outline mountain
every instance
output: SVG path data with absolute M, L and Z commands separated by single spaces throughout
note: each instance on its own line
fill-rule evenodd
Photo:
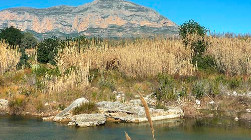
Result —
M 121 0 L 96 0 L 94 1 L 77 7 L 65 6 L 65 5 L 42 9 L 38 9 L 26 7 L 15 8 L 11 8 L 0 11 L 0 28 L 3 28 L 13 26 L 22 30 L 23 31 L 29 31 L 35 34 L 39 38 L 55 36 L 61 37 L 70 36 L 86 35 L 87 36 L 97 36 L 106 38 L 127 37 L 149 36 L 153 36 L 159 34 L 167 35 L 168 34 L 177 34 L 178 30 L 178 26 L 173 22 L 149 8 L 144 7 L 127 1 Z

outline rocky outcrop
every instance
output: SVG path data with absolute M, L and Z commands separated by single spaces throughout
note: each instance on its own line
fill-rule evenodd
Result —
M 106 115 L 108 119 L 109 118 L 112 118 L 117 121 L 126 122 L 146 122 L 147 120 L 145 113 L 144 107 L 138 105 L 127 103 L 129 104 L 125 104 L 118 102 L 111 102 L 103 101 L 105 102 L 101 102 L 97 103 L 99 109 L 101 113 Z M 171 108 L 166 110 L 162 109 L 158 109 L 150 108 L 150 111 L 151 117 L 153 121 L 169 119 L 174 118 L 178 118 L 183 116 L 183 111 L 179 108 Z
M 99 110 L 99 114 L 88 114 L 72 115 L 71 110 L 72 110 L 80 104 L 88 102 L 85 98 L 81 98 L 76 100 L 73 103 L 63 111 L 54 117 L 42 118 L 45 120 L 53 120 L 57 122 L 68 122 L 68 125 L 72 126 L 85 127 L 96 126 L 105 124 L 106 121 L 119 122 L 125 122 L 135 123 L 144 122 L 148 121 L 146 117 L 144 107 L 137 101 L 139 100 L 131 100 L 130 102 L 122 103 L 118 101 L 117 102 L 113 102 L 105 101 L 96 103 L 97 106 Z M 182 109 L 178 107 L 174 108 L 169 107 L 167 110 L 161 109 L 155 109 L 154 107 L 150 107 L 150 111 L 151 117 L 153 121 L 169 119 L 178 118 L 184 116 Z M 144 99 L 150 100 L 154 100 L 155 99 L 150 99 L 150 96 L 148 96 Z
M 18 28 L 24 31 L 32 31 L 39 37 L 46 37 L 52 35 L 60 36 L 69 35 L 76 35 L 83 34 L 89 36 L 112 37 L 124 37 L 147 36 L 152 36 L 156 34 L 177 34 L 178 26 L 173 22 L 157 13 L 157 12 L 149 8 L 144 7 L 133 3 L 122 0 L 96 0 L 90 3 L 76 7 L 66 6 L 58 6 L 44 9 L 24 8 L 12 8 L 0 11 L 0 28 L 4 28 L 9 26 L 13 26 Z
M 81 105 L 82 104 L 90 102 L 86 99 L 84 98 L 80 98 L 78 99 L 77 99 L 69 106 L 63 110 L 63 111 L 56 115 L 54 119 L 53 120 L 55 121 L 59 121 L 71 119 L 67 116 L 71 115 L 71 111 L 75 108 Z
M 76 115 L 71 117 L 71 121 L 67 124 L 70 126 L 73 126 L 84 127 L 97 126 L 105 124 L 106 120 L 106 118 L 104 114 L 79 114 L 81 115 Z

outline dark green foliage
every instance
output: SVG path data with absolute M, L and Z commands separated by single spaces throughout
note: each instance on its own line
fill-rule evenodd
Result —
M 30 67 L 30 64 L 28 62 L 29 57 L 28 56 L 25 52 L 25 49 L 23 48 L 20 49 L 21 55 L 18 65 L 17 63 L 17 69 L 28 68 Z
M 58 53 L 58 50 L 60 46 L 59 40 L 56 38 L 48 38 L 50 39 L 46 39 L 42 41 L 42 42 L 38 44 L 37 54 L 37 58 L 38 62 L 46 64 L 46 63 L 50 63 L 50 64 L 54 65 L 56 64 L 55 57 Z
M 32 69 L 32 70 L 35 75 L 36 73 L 36 76 L 40 77 L 41 76 L 45 76 L 46 74 L 56 76 L 60 76 L 60 72 L 58 68 L 59 67 L 53 68 L 48 68 L 44 65 L 37 65 L 39 66 L 35 66 L 37 67 Z
M 173 78 L 167 75 L 159 75 L 158 78 L 159 87 L 155 90 L 155 94 L 158 100 L 171 99 L 175 99 L 176 97 L 174 89 L 175 89 L 175 82 Z
M 0 39 L 6 40 L 10 45 L 15 46 L 19 45 L 21 44 L 21 40 L 23 37 L 23 36 L 22 32 L 18 29 L 17 29 L 12 26 L 8 28 L 6 28 L 1 30 L 0 35 Z
M 205 39 L 206 34 L 207 32 L 206 28 L 202 26 L 198 23 L 193 20 L 189 20 L 189 21 L 181 25 L 180 28 L 179 34 L 182 38 L 183 42 L 186 47 L 187 47 L 189 43 L 192 51 L 193 49 L 194 54 L 193 55 L 192 62 L 194 65 L 197 64 L 198 68 L 206 70 L 207 69 L 211 70 L 215 69 L 215 62 L 212 56 L 204 56 L 204 52 L 205 52 L 209 44 L 208 43 Z M 198 36 L 199 38 L 195 40 L 191 40 L 187 37 L 190 35 L 194 35 L 194 34 Z
M 95 103 L 88 102 L 90 103 L 85 103 L 77 107 L 73 110 L 73 114 L 75 115 L 80 114 L 86 114 L 97 113 L 98 111 L 98 109 Z
M 23 48 L 28 49 L 35 48 L 37 44 L 37 39 L 30 33 L 26 32 L 21 40 L 21 44 L 20 47 Z
M 229 85 L 230 89 L 234 90 L 234 89 L 238 88 L 241 84 L 241 80 L 234 78 L 229 81 Z
M 180 27 L 179 35 L 183 38 L 181 39 L 184 39 L 188 36 L 186 35 L 192 34 L 196 34 L 200 36 L 205 36 L 207 31 L 205 27 L 201 26 L 198 22 L 193 21 L 195 20 L 190 20 L 187 22 L 183 23 Z
M 214 61 L 213 57 L 207 55 L 205 56 L 197 55 L 193 57 L 192 62 L 194 64 L 198 63 L 197 64 L 198 68 L 202 70 L 207 70 L 214 71 L 215 67 L 216 69 L 215 59 Z

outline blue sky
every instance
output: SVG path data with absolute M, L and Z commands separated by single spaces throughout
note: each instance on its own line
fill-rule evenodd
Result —
M 190 19 L 193 19 L 213 32 L 221 33 L 226 32 L 233 32 L 239 34 L 251 33 L 251 0 L 129 0 L 129 1 L 145 6 L 149 7 L 157 11 L 161 14 L 173 21 L 179 25 Z M 76 6 L 84 4 L 93 0 L 0 0 L 0 10 L 12 7 L 25 7 L 44 8 L 59 5 L 67 5 Z

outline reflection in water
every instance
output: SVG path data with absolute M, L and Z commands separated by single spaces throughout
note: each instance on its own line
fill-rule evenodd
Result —
M 108 123 L 104 126 L 87 128 L 80 128 L 70 127 L 63 125 L 55 123 L 49 122 L 42 122 L 41 120 L 32 118 L 12 117 L 0 117 L 0 140 L 16 140 L 14 139 L 23 140 L 121 140 L 125 139 L 124 131 L 128 132 L 131 138 L 135 140 L 151 140 L 151 131 L 149 127 L 148 123 L 138 124 L 126 124 L 122 123 L 120 124 Z M 214 118 L 210 119 L 203 119 L 199 120 L 193 119 L 176 120 L 162 121 L 154 122 L 154 126 L 156 131 L 156 139 L 159 140 L 202 140 L 200 139 L 207 140 L 250 140 L 251 138 L 251 123 L 247 122 L 236 122 L 232 120 L 226 119 L 221 119 Z

